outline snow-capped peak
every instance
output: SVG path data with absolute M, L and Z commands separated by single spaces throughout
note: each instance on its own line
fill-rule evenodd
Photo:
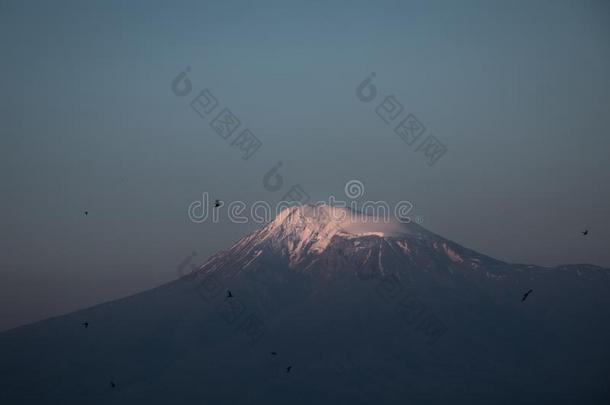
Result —
M 270 224 L 270 229 L 282 228 L 287 229 L 301 228 L 305 227 L 319 234 L 325 234 L 331 237 L 338 233 L 359 236 L 375 234 L 381 237 L 390 236 L 397 236 L 409 233 L 405 225 L 393 219 L 380 217 L 352 210 L 348 208 L 331 206 L 326 204 L 319 204 L 315 205 L 303 205 L 284 209 Z
M 269 267 L 270 263 L 286 261 L 289 267 L 298 271 L 327 271 L 332 268 L 356 272 L 366 268 L 373 273 L 383 274 L 386 267 L 409 267 L 428 268 L 439 263 L 449 266 L 459 266 L 470 269 L 480 267 L 484 263 L 491 265 L 501 264 L 500 262 L 465 248 L 439 236 L 414 223 L 404 223 L 392 218 L 377 217 L 347 208 L 319 204 L 296 206 L 284 209 L 267 225 L 238 241 L 230 248 L 217 254 L 200 267 L 202 271 L 215 271 L 223 267 L 232 268 L 237 272 L 248 271 Z
M 338 236 L 348 238 L 367 236 L 388 237 L 395 237 L 413 234 L 413 230 L 406 225 L 390 218 L 380 218 L 347 208 L 330 206 L 326 204 L 318 204 L 316 205 L 303 205 L 284 209 L 269 225 L 264 228 L 260 236 L 263 240 L 271 239 L 286 246 L 292 260 L 298 260 L 303 252 L 320 252 L 325 250 L 329 245 L 333 237 Z

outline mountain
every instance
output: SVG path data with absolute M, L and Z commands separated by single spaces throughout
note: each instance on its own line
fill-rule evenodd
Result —
M 380 220 L 349 209 L 312 205 L 286 208 L 273 221 L 208 259 L 198 270 L 175 281 L 143 293 L 23 327 L 0 334 L 0 404 L 165 404 L 169 403 L 248 404 L 442 404 L 608 403 L 610 366 L 610 270 L 591 265 L 568 265 L 551 268 L 502 262 L 469 249 L 433 233 L 416 224 Z

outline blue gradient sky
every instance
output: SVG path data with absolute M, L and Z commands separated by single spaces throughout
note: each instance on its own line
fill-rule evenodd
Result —
M 198 262 L 255 228 L 257 224 L 193 224 L 187 219 L 187 206 L 205 191 L 224 200 L 277 202 L 284 192 L 270 193 L 261 186 L 262 176 L 280 159 L 287 184 L 300 183 L 315 200 L 342 195 L 345 182 L 357 178 L 365 184 L 367 199 L 388 201 L 411 200 L 425 227 L 466 246 L 503 260 L 548 265 L 586 262 L 610 267 L 610 162 L 610 7 L 605 1 L 480 1 L 292 2 L 288 1 L 104 2 L 63 1 L 43 2 L 0 1 L 0 84 L 4 95 L 0 100 L 0 177 L 2 184 L 0 243 L 0 330 L 153 287 L 176 277 L 176 266 L 194 250 Z M 190 109 L 187 101 L 171 93 L 171 80 L 188 65 L 195 89 L 208 88 L 263 141 L 264 147 L 247 162 Z M 382 95 L 393 94 L 448 147 L 448 153 L 432 168 L 375 115 L 374 106 L 358 101 L 354 88 L 372 71 L 377 75 L 375 83 Z M 592 232 L 586 239 L 578 233 L 586 227 Z

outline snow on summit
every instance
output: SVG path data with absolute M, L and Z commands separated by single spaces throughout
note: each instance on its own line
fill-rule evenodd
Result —
M 414 223 L 403 223 L 390 216 L 375 216 L 348 208 L 332 206 L 327 204 L 293 206 L 282 210 L 273 221 L 251 234 L 239 240 L 228 250 L 221 252 L 203 265 L 201 269 L 207 271 L 220 268 L 230 262 L 235 263 L 238 272 L 246 269 L 250 270 L 273 258 L 285 258 L 291 268 L 307 271 L 317 266 L 323 269 L 338 267 L 325 265 L 330 261 L 343 263 L 343 257 L 350 257 L 350 269 L 357 271 L 361 268 L 375 268 L 377 272 L 383 273 L 386 264 L 394 266 L 400 261 L 405 268 L 413 264 L 424 268 L 429 267 L 433 261 L 471 267 L 485 261 L 491 263 L 492 259 L 471 251 L 437 235 Z
M 326 235 L 331 238 L 336 234 L 346 234 L 356 236 L 374 235 L 382 237 L 398 236 L 410 233 L 406 225 L 392 218 L 383 218 L 342 207 L 336 207 L 324 204 L 304 205 L 284 209 L 269 226 L 274 229 L 294 230 L 297 229 L 302 232 L 311 232 Z
M 320 252 L 326 249 L 335 235 L 346 238 L 367 236 L 390 237 L 406 236 L 415 232 L 408 224 L 401 223 L 393 218 L 377 217 L 346 208 L 332 206 L 325 204 L 316 205 L 303 205 L 284 209 L 263 231 L 261 236 L 265 239 L 270 238 L 287 245 L 291 255 L 297 256 L 304 250 L 315 252 Z

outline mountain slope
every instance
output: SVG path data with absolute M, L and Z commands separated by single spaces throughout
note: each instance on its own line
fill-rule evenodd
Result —
M 0 404 L 77 403 L 112 404 L 200 402 L 218 404 L 281 403 L 478 403 L 603 403 L 608 399 L 609 347 L 610 271 L 589 264 L 549 268 L 505 263 L 467 249 L 413 224 L 375 222 L 365 215 L 330 207 L 301 206 L 285 210 L 272 222 L 210 258 L 197 272 L 168 284 L 137 295 L 0 334 Z M 528 289 L 534 289 L 525 302 L 520 299 Z M 91 323 L 86 330 L 79 325 L 84 319 Z M 225 297 L 230 289 L 234 298 Z

